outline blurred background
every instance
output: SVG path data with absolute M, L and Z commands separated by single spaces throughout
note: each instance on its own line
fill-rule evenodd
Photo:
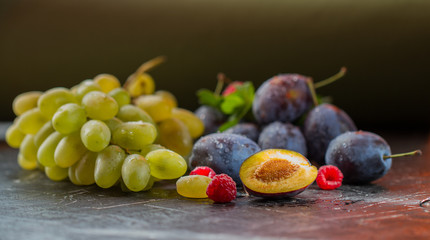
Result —
M 11 106 L 14 97 L 20 93 L 32 90 L 44 90 L 59 86 L 70 87 L 101 72 L 115 75 L 123 82 L 143 62 L 160 55 L 168 56 L 167 62 L 150 72 L 156 82 L 157 89 L 168 90 L 175 94 L 181 107 L 193 110 L 198 107 L 196 91 L 201 88 L 215 89 L 217 72 L 223 72 L 233 80 L 252 81 L 256 87 L 272 76 L 281 73 L 300 73 L 312 77 L 316 82 L 337 73 L 342 65 L 348 68 L 347 74 L 341 81 L 317 90 L 320 95 L 332 96 L 334 103 L 346 111 L 354 120 L 360 129 L 376 130 L 428 132 L 430 124 L 430 17 L 430 0 L 378 0 L 345 1 L 339 0 L 300 1 L 290 0 L 222 0 L 212 1 L 184 0 L 180 1 L 106 0 L 82 0 L 66 1 L 50 0 L 28 1 L 20 0 L 4 1 L 0 3 L 0 77 L 2 85 L 0 89 L 0 121 L 11 121 L 14 117 Z

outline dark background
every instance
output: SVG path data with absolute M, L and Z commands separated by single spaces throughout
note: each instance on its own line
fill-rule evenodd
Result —
M 399 131 L 428 131 L 430 124 L 430 82 L 430 1 L 408 0 L 317 1 L 233 0 L 204 1 L 192 0 L 171 1 L 113 0 L 69 1 L 45 0 L 41 1 L 0 1 L 0 77 L 2 85 L 0 89 L 0 121 L 13 120 L 12 101 L 17 94 L 32 90 L 45 90 L 58 86 L 70 87 L 85 79 L 91 78 L 100 73 L 110 73 L 115 75 L 123 82 L 141 63 L 158 55 L 169 57 L 166 63 L 151 72 L 156 81 L 157 88 L 172 91 L 179 100 L 179 106 L 193 110 L 198 107 L 195 91 L 201 88 L 215 88 L 216 74 L 221 71 L 234 80 L 252 81 L 256 87 L 275 74 L 293 72 L 311 76 L 317 81 L 333 75 L 342 66 L 348 67 L 348 73 L 341 81 L 318 90 L 319 94 L 332 96 L 335 104 L 344 109 L 355 121 L 359 128 L 368 130 L 383 129 Z

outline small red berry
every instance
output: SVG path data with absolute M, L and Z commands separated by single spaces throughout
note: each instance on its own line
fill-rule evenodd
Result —
M 326 165 L 319 168 L 316 180 L 317 185 L 322 189 L 325 190 L 332 190 L 337 188 L 341 186 L 342 185 L 343 175 L 341 171 L 335 166 L 331 165 Z
M 216 175 L 215 171 L 209 167 L 205 166 L 198 166 L 191 171 L 189 175 L 201 175 L 206 176 L 212 178 Z
M 207 194 L 209 198 L 218 203 L 225 203 L 230 202 L 236 198 L 237 191 L 236 186 L 236 184 L 233 179 L 229 176 L 225 174 L 219 174 L 214 177 L 208 186 L 206 193 Z
M 238 85 L 239 86 L 243 85 L 243 82 L 239 81 L 235 81 L 231 83 L 225 88 L 226 89 L 222 92 L 222 96 L 227 96 L 235 92 Z

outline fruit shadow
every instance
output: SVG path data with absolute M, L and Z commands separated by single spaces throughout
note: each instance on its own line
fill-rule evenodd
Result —
M 313 205 L 317 202 L 313 199 L 307 199 L 292 197 L 288 198 L 267 198 L 269 199 L 261 198 L 254 198 L 256 199 L 251 198 L 248 200 L 248 204 L 254 207 L 261 207 L 265 208 L 270 207 L 296 207 L 301 206 L 305 207 Z

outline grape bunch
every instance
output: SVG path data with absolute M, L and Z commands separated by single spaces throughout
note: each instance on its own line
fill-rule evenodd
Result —
M 154 79 L 146 71 L 163 61 L 159 57 L 144 64 L 133 74 L 129 77 L 123 87 L 115 76 L 108 74 L 100 74 L 69 89 L 58 87 L 42 92 L 35 91 L 23 93 L 17 96 L 13 103 L 13 110 L 17 117 L 6 133 L 6 141 L 11 147 L 19 148 L 18 163 L 23 169 L 32 170 L 37 168 L 45 172 L 48 178 L 55 181 L 60 181 L 68 178 L 75 185 L 90 185 L 94 183 L 103 188 L 109 188 L 115 185 L 121 185 L 122 189 L 135 192 L 150 189 L 155 181 L 178 178 L 185 174 L 187 167 L 186 159 L 192 149 L 194 140 L 204 133 L 204 125 L 192 112 L 178 107 L 177 101 L 173 94 L 163 90 L 155 91 Z

